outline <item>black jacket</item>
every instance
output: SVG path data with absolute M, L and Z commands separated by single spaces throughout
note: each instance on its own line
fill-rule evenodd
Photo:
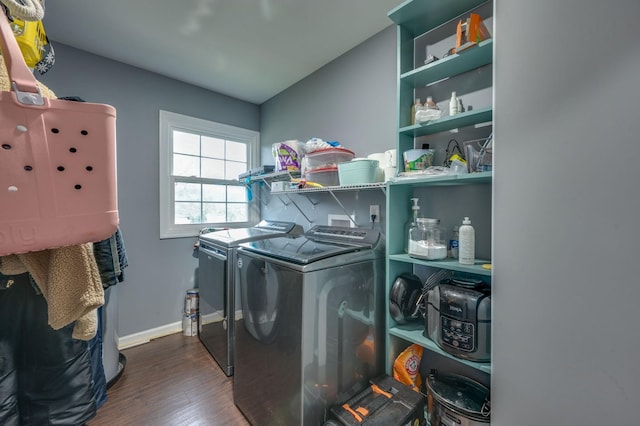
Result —
M 44 297 L 38 294 L 30 281 L 30 275 L 26 274 L 7 276 L 0 274 L 0 426 L 25 426 L 60 425 L 71 426 L 82 425 L 96 414 L 96 409 L 89 352 L 87 342 L 71 338 L 73 324 L 55 331 L 47 323 L 47 305 Z

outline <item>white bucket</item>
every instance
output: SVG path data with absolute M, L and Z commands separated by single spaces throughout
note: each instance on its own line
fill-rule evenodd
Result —
M 385 181 L 388 181 L 394 178 L 396 178 L 395 177 L 397 173 L 397 167 L 385 167 L 384 170 L 384 175 Z
M 386 159 L 384 163 L 384 167 L 397 167 L 396 160 L 396 149 L 393 149 L 385 151 Z
M 376 182 L 382 182 L 385 180 L 384 169 L 386 162 L 386 158 L 387 158 L 385 153 L 372 153 L 374 154 L 370 154 L 366 157 L 369 159 L 378 161 L 378 169 L 376 175 Z

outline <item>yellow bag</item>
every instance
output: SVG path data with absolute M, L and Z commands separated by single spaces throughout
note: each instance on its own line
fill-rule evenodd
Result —
M 42 21 L 24 21 L 14 18 L 11 26 L 27 66 L 33 68 L 43 59 L 43 55 L 48 41 Z
M 399 355 L 394 362 L 393 373 L 394 379 L 395 379 L 411 387 L 414 391 L 419 392 L 422 385 L 422 379 L 419 370 L 424 347 L 416 344 L 412 344 Z

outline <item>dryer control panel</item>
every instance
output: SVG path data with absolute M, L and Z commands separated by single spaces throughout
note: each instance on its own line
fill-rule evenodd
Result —
M 318 241 L 333 242 L 343 244 L 353 244 L 368 247 L 374 247 L 380 241 L 380 232 L 375 230 L 355 228 L 330 226 L 324 226 L 320 225 L 312 228 L 305 233 L 305 236 L 310 239 Z

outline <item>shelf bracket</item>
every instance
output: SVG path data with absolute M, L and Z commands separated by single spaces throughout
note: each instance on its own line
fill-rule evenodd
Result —
M 287 207 L 291 204 L 290 202 L 288 203 L 285 202 L 280 195 L 277 195 L 276 198 L 286 207 Z
M 269 203 L 270 197 L 270 193 L 261 185 L 260 184 L 260 189 L 258 193 L 260 201 L 260 202 L 263 206 L 267 206 Z
M 333 197 L 336 202 L 341 208 L 343 211 L 356 226 L 357 227 L 361 226 L 356 222 L 355 217 L 352 217 L 347 210 L 334 193 L 333 191 L 328 191 L 331 196 Z
M 304 217 L 310 225 L 314 223 L 314 221 L 310 220 L 301 208 L 293 200 L 287 193 L 286 195 L 288 199 L 289 199 L 290 203 L 294 205 L 297 209 Z
M 259 182 L 264 183 L 268 188 L 270 192 L 271 190 L 271 186 L 269 182 L 265 179 L 261 179 L 257 180 L 258 179 L 251 181 L 253 182 Z
M 305 194 L 303 194 L 307 199 L 312 206 L 314 207 L 320 203 L 320 200 L 315 201 L 315 202 L 311 199 L 309 195 Z

